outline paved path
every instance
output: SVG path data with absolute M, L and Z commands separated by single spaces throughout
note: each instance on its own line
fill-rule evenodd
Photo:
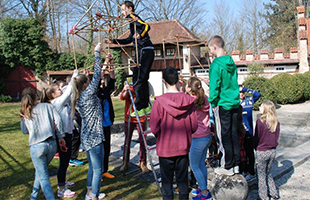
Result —
M 309 151 L 305 144 L 302 148 L 307 148 L 302 151 L 297 147 L 293 148 L 287 148 L 279 147 L 277 154 L 277 159 L 280 161 L 276 163 L 277 167 L 276 171 L 280 171 L 280 169 L 287 168 L 287 170 L 281 170 L 284 172 L 280 174 L 275 173 L 276 179 L 276 184 L 279 189 L 281 199 L 310 199 L 310 143 L 309 146 Z M 111 156 L 112 164 L 117 167 L 121 165 L 122 161 L 122 157 L 124 138 L 124 132 L 120 133 L 113 133 L 111 139 Z M 139 169 L 138 168 L 139 157 L 138 153 L 139 147 L 138 139 L 138 135 L 136 130 L 133 135 L 133 141 L 131 145 L 130 166 L 129 170 Z M 305 103 L 292 105 L 283 105 L 276 110 L 283 112 L 310 113 L 310 101 Z M 250 184 L 250 192 L 247 200 L 257 199 L 258 196 L 257 191 L 257 181 L 253 180 L 255 182 Z M 152 173 L 142 175 L 141 173 L 135 173 L 134 175 L 147 181 L 154 181 Z M 209 178 L 213 178 L 212 177 L 213 170 L 209 170 L 210 174 Z M 283 160 L 288 162 L 282 162 Z

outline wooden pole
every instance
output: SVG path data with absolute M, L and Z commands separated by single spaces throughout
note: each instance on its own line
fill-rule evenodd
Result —
M 72 45 L 74 56 L 75 68 L 77 71 L 77 62 L 75 48 L 74 38 L 74 34 L 72 34 Z
M 139 65 L 139 58 L 138 49 L 137 36 L 136 23 L 137 23 L 135 20 L 134 25 L 135 39 L 135 44 L 136 56 L 136 60 L 137 62 L 136 63 L 138 67 Z
M 179 38 L 180 37 L 176 36 L 177 40 L 177 45 L 178 57 L 179 65 L 179 69 L 182 70 L 182 69 L 181 66 L 181 62 L 180 53 L 179 42 Z M 181 75 L 182 73 L 182 72 L 181 70 Z
M 163 40 L 163 51 L 164 61 L 164 65 L 166 69 L 167 67 L 166 61 L 166 57 L 165 44 L 165 40 Z
M 97 1 L 98 0 L 95 0 L 93 3 L 84 14 L 78 21 L 75 25 L 76 27 L 77 25 L 85 16 L 91 9 Z

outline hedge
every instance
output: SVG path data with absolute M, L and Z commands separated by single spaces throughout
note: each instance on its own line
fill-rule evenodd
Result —
M 248 78 L 243 82 L 243 85 L 247 88 L 253 89 L 261 93 L 261 97 L 254 105 L 253 107 L 256 111 L 258 108 L 264 100 L 270 100 L 274 102 L 276 101 L 275 96 L 275 92 L 276 90 L 274 86 L 269 79 L 263 77 L 257 76 L 252 76 Z
M 303 97 L 303 91 L 302 80 L 296 76 L 290 75 L 291 74 L 282 73 L 284 74 L 279 74 L 270 79 L 271 83 L 273 84 L 276 89 L 276 94 L 275 92 L 276 99 L 276 103 L 282 104 L 293 103 L 297 102 L 299 100 Z

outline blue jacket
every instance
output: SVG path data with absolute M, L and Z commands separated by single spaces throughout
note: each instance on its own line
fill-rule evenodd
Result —
M 243 108 L 243 123 L 245 127 L 245 130 L 251 134 L 252 136 L 253 134 L 253 116 L 252 118 L 253 107 L 254 103 L 261 97 L 261 93 L 258 92 L 258 91 L 250 89 L 243 87 L 242 92 L 247 92 L 253 95 L 251 96 L 245 97 L 240 103 L 240 104 Z

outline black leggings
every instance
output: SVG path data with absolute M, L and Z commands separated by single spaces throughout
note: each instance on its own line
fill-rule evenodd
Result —
M 57 172 L 58 186 L 63 187 L 61 186 L 65 186 L 66 178 L 66 172 L 68 167 L 71 154 L 72 144 L 72 134 L 70 134 L 66 133 L 65 136 L 64 141 L 65 139 L 67 150 L 67 152 L 64 152 L 60 149 L 58 141 L 57 143 L 57 147 L 59 154 L 59 158 L 60 162 L 59 167 Z

